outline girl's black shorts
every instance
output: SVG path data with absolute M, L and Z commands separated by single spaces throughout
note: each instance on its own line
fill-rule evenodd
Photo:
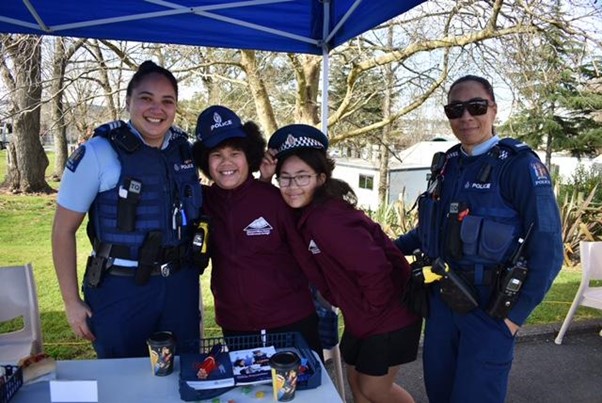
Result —
M 359 339 L 344 331 L 340 345 L 342 356 L 346 364 L 354 366 L 357 371 L 364 374 L 374 376 L 382 376 L 387 374 L 390 367 L 399 365 L 416 360 L 422 325 L 422 321 L 418 320 L 415 324 L 387 333 L 370 336 L 364 339 Z

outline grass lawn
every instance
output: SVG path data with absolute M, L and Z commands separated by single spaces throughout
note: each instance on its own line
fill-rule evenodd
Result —
M 65 318 L 63 305 L 52 263 L 50 238 L 56 195 L 22 195 L 0 194 L 0 244 L 2 251 L 0 258 L 0 266 L 17 265 L 32 261 L 37 285 L 45 350 L 57 359 L 90 358 L 95 356 L 89 343 L 73 336 Z M 560 322 L 564 319 L 580 282 L 581 270 L 577 267 L 563 269 L 543 302 L 530 317 L 528 323 L 537 324 Z M 215 324 L 213 310 L 213 300 L 209 287 L 210 268 L 200 277 L 205 307 L 204 311 L 206 335 L 210 337 L 220 335 L 220 330 Z M 79 279 L 82 277 L 86 258 L 90 250 L 89 243 L 85 235 L 85 224 L 78 233 L 78 263 Z M 602 318 L 602 312 L 587 308 L 579 308 L 575 320 Z M 0 178 L 4 178 L 6 170 L 6 150 L 0 152 Z M 53 165 L 53 153 L 49 153 L 50 167 L 47 172 L 51 173 Z M 50 183 L 55 188 L 59 187 L 57 183 Z M 0 324 L 0 329 L 5 329 L 6 325 Z

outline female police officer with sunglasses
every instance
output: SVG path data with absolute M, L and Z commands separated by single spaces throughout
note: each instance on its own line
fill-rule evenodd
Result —
M 444 153 L 435 156 L 427 191 L 419 197 L 419 223 L 417 228 L 398 238 L 395 243 L 407 255 L 419 249 L 429 258 L 445 277 L 429 286 L 430 313 L 426 323 L 423 357 L 426 389 L 430 402 L 504 402 L 512 360 L 516 332 L 547 292 L 559 270 L 563 259 L 560 218 L 548 170 L 525 144 L 511 139 L 502 139 L 495 133 L 493 125 L 497 110 L 492 86 L 485 78 L 468 75 L 452 83 L 444 110 L 454 134 L 461 142 Z

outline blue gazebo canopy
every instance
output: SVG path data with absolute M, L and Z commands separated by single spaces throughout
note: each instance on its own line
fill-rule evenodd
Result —
M 3 0 L 0 4 L 0 33 L 14 33 L 63 36 L 232 48 L 315 54 L 322 54 L 352 38 L 420 4 L 425 0 L 249 0 L 245 1 L 229 0 L 175 0 L 171 1 L 155 0 Z

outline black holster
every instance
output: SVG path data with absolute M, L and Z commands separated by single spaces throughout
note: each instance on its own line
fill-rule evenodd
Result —
M 96 255 L 88 257 L 84 278 L 86 285 L 92 288 L 98 287 L 101 283 L 106 271 L 111 266 L 110 253 L 112 244 L 98 243 L 94 249 Z
M 455 312 L 463 314 L 470 312 L 479 305 L 476 291 L 473 286 L 449 268 L 447 268 L 444 262 L 440 259 L 436 259 L 433 263 L 432 270 L 433 272 L 442 276 L 442 278 L 439 282 L 440 286 L 440 295 L 442 300 Z
M 143 243 L 139 250 L 138 266 L 135 272 L 134 278 L 137 285 L 145 285 L 149 280 L 151 273 L 161 256 L 162 250 L 162 240 L 163 236 L 161 231 L 149 231 L 147 234 Z
M 131 178 L 125 178 L 123 183 L 119 189 L 119 195 L 117 209 L 117 226 L 119 230 L 126 232 L 134 231 L 135 227 L 137 206 L 140 200 L 140 194 L 142 187 L 141 182 Z
M 429 292 L 429 288 L 425 281 L 423 272 L 423 268 L 431 264 L 430 260 L 418 250 L 414 252 L 415 259 L 410 265 L 411 270 L 410 277 L 406 291 L 404 295 L 403 302 L 412 312 L 427 319 L 430 313 Z

